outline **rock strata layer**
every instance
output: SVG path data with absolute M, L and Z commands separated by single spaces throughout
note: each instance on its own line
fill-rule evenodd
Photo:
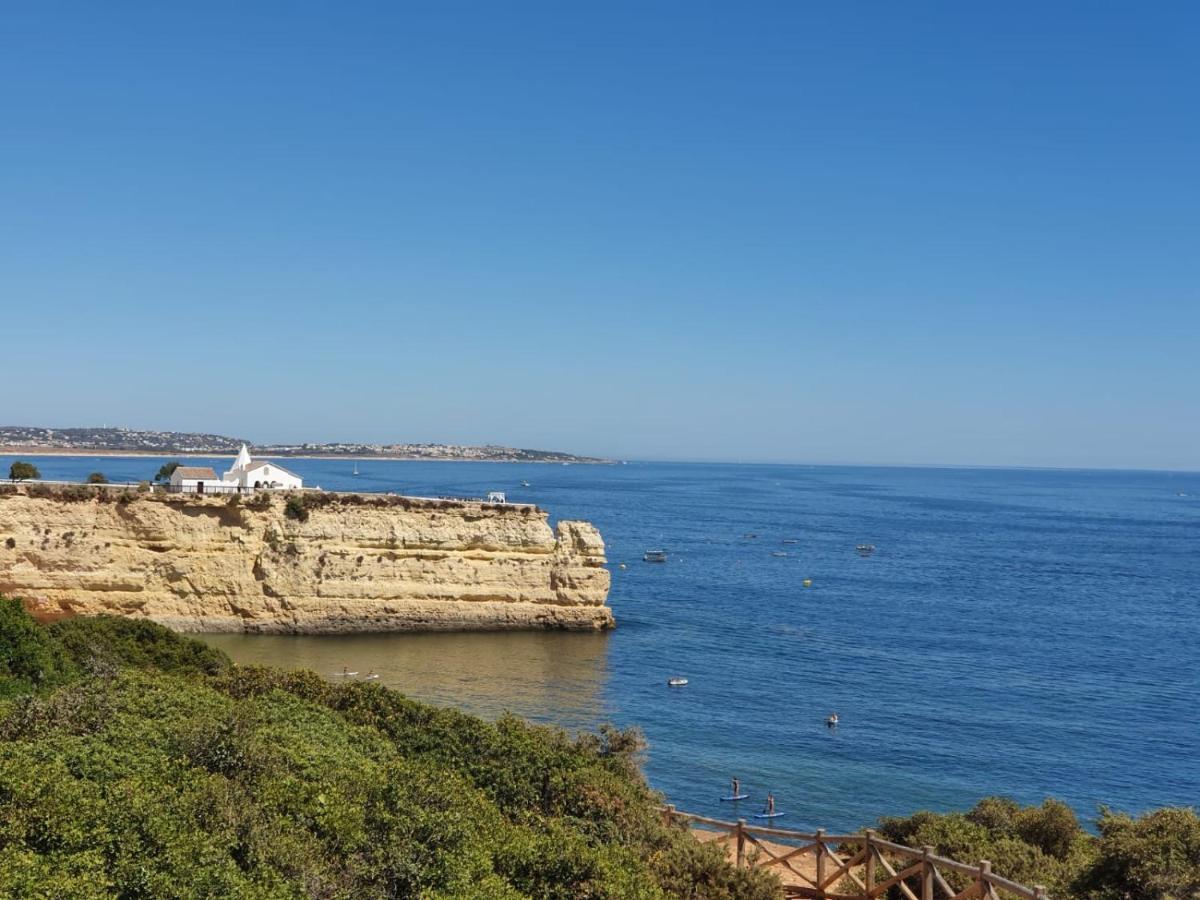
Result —
M 304 492 L 288 496 L 263 493 L 247 497 L 178 495 L 95 488 L 24 485 L 0 489 L 0 593 L 18 597 L 40 619 L 105 613 L 147 618 L 184 632 L 340 633 L 357 631 L 539 629 L 605 629 L 615 624 L 606 602 L 610 580 L 602 538 L 594 525 L 561 520 L 552 531 L 547 513 L 534 507 L 371 495 Z

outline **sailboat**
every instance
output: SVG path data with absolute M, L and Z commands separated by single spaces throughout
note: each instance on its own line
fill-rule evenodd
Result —
M 357 463 L 355 462 L 353 469 L 352 475 L 354 476 L 358 476 L 360 474 L 357 467 Z

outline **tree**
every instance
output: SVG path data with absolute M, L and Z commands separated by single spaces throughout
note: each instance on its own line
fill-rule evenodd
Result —
M 19 481 L 29 479 L 41 479 L 41 473 L 34 464 L 21 461 L 15 461 L 10 467 L 10 479 L 14 481 Z
M 87 478 L 87 483 L 92 484 L 106 484 L 110 482 L 103 473 L 98 471 L 89 474 Z
M 1152 811 L 1137 819 L 1102 808 L 1098 823 L 1100 854 L 1094 865 L 1081 878 L 1079 895 L 1098 900 L 1180 900 L 1200 896 L 1200 818 L 1191 808 L 1163 808 Z
M 162 465 L 153 479 L 158 482 L 168 481 L 173 473 L 180 465 L 178 461 L 172 461 Z

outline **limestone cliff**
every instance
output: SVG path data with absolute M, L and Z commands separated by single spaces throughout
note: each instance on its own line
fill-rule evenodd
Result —
M 0 593 L 21 597 L 34 615 L 42 618 L 109 613 L 148 618 L 179 630 L 316 633 L 378 630 L 599 629 L 613 626 L 612 611 L 605 605 L 610 580 L 600 534 L 590 523 L 562 521 L 552 531 L 546 513 L 534 507 L 368 495 L 305 492 L 288 496 L 263 493 L 250 497 L 177 495 L 109 489 L 33 485 L 0 487 Z

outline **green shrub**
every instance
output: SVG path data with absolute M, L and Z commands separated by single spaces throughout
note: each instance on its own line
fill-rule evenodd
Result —
M 20 600 L 0 596 L 0 696 L 9 696 L 31 690 L 48 688 L 66 681 L 75 674 L 75 666 L 65 651 L 42 627 L 38 626 L 24 609 Z
M 1103 809 L 1099 822 L 1099 852 L 1094 863 L 1078 880 L 1080 895 L 1092 900 L 1179 900 L 1200 897 L 1200 818 L 1191 808 L 1162 808 L 1137 818 Z
M 304 495 L 292 494 L 287 497 L 284 510 L 286 516 L 301 522 L 305 522 L 309 517 L 309 509 Z
M 166 482 L 170 480 L 171 476 L 180 464 L 178 461 L 171 461 L 162 465 L 154 477 L 154 482 Z
M 271 497 L 268 491 L 256 491 L 244 504 L 246 508 L 256 511 L 264 511 L 270 509 L 271 505 Z
M 151 621 L 113 616 L 95 616 L 60 620 L 48 627 L 49 634 L 63 649 L 77 666 L 92 667 L 132 667 L 184 674 L 217 674 L 232 664 L 225 653 L 202 642 L 187 638 Z
M 9 475 L 10 479 L 14 481 L 19 481 L 31 479 L 40 479 L 41 475 L 36 466 L 30 463 L 22 461 L 16 461 L 11 464 Z
M 88 475 L 86 481 L 90 484 L 108 484 L 109 480 L 103 473 L 96 471 L 98 472 L 93 472 Z

